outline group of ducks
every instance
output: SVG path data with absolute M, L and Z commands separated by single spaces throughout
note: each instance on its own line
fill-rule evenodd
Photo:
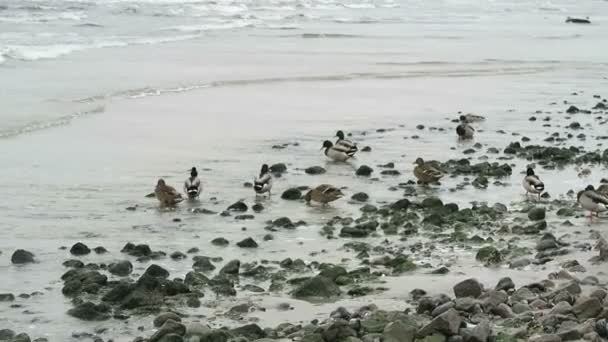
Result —
M 608 211 L 608 181 L 602 180 L 602 184 L 596 190 L 591 184 L 577 194 L 577 201 L 585 209 L 590 211 L 590 219 L 594 213 L 597 217 L 602 212 Z M 338 131 L 336 135 L 337 139 L 335 144 L 328 140 L 324 141 L 322 149 L 326 157 L 336 162 L 346 162 L 353 158 L 358 150 L 356 143 L 346 139 L 343 131 Z M 303 197 L 308 204 L 312 201 L 321 203 L 325 205 L 345 196 L 339 188 L 328 184 L 322 184 L 311 190 Z M 445 175 L 438 169 L 431 163 L 426 162 L 421 158 L 417 158 L 413 172 L 419 184 L 426 185 L 437 182 Z M 159 179 L 155 191 L 156 198 L 165 206 L 173 206 L 181 202 L 185 199 L 176 189 L 166 184 L 163 179 Z M 253 189 L 256 195 L 270 194 L 273 186 L 273 178 L 268 165 L 263 163 L 259 175 L 254 178 Z M 475 130 L 470 123 L 485 121 L 484 117 L 472 114 L 460 115 L 458 127 L 456 129 L 457 134 L 460 139 L 472 139 Z M 527 168 L 526 174 L 523 179 L 522 184 L 526 192 L 526 196 L 530 194 L 538 195 L 539 200 L 545 189 L 545 185 L 535 173 L 532 168 Z M 190 176 L 184 183 L 184 192 L 189 200 L 197 199 L 202 192 L 202 186 L 196 167 L 191 167 Z

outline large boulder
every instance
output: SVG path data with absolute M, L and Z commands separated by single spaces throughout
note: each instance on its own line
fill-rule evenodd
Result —
M 169 319 L 163 323 L 163 324 L 150 338 L 150 342 L 155 342 L 160 341 L 166 336 L 172 334 L 181 336 L 185 335 L 186 331 L 186 327 L 179 322 Z
M 297 188 L 291 188 L 286 190 L 282 193 L 281 198 L 287 200 L 299 200 L 302 196 L 302 192 Z
M 401 321 L 396 321 L 390 323 L 386 326 L 382 335 L 383 339 L 383 342 L 413 342 L 415 339 L 417 328 L 416 326 L 411 324 L 407 324 Z
M 256 324 L 249 324 L 243 326 L 232 329 L 230 332 L 232 335 L 237 336 L 244 337 L 251 341 L 259 339 L 266 337 L 265 331 Z
M 14 264 L 24 264 L 31 263 L 35 262 L 34 258 L 34 254 L 28 251 L 21 249 L 17 249 L 13 254 L 11 258 L 11 262 Z
M 91 251 L 88 246 L 81 242 L 77 242 L 71 247 L 70 252 L 72 255 L 79 256 L 86 255 L 90 254 Z
M 597 317 L 602 311 L 602 303 L 597 298 L 589 297 L 580 297 L 576 302 L 573 307 L 573 311 L 577 317 L 581 320 Z
M 133 269 L 133 266 L 130 261 L 126 260 L 122 260 L 124 261 L 119 261 L 115 263 L 110 264 L 108 267 L 108 271 L 112 274 L 118 276 L 123 277 L 127 276 L 132 273 Z
M 537 221 L 544 220 L 546 215 L 546 211 L 544 207 L 534 207 L 528 211 L 528 217 L 530 220 Z
M 69 310 L 68 309 L 68 314 L 79 319 L 87 321 L 99 321 L 106 320 L 110 318 L 109 311 L 110 313 L 110 307 L 106 304 L 101 304 L 97 305 L 91 302 L 84 302 Z
M 474 278 L 470 278 L 459 283 L 454 286 L 453 289 L 454 293 L 457 298 L 464 297 L 470 297 L 477 298 L 482 295 L 483 290 L 483 286 Z
M 329 298 L 341 295 L 340 289 L 331 279 L 321 276 L 315 276 L 305 281 L 296 288 L 291 294 L 296 298 L 302 299 L 323 298 Z
M 434 333 L 440 333 L 447 336 L 452 336 L 458 334 L 462 319 L 459 314 L 455 309 L 450 309 L 438 316 L 420 330 L 418 334 L 423 337 L 430 335 Z

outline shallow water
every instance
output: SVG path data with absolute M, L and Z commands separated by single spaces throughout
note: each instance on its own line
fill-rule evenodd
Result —
M 383 204 L 402 198 L 404 191 L 388 189 L 411 179 L 415 157 L 442 160 L 458 157 L 473 144 L 457 142 L 452 121 L 458 111 L 482 113 L 488 120 L 479 125 L 475 141 L 484 145 L 472 158 L 484 157 L 487 147 L 502 148 L 525 135 L 538 144 L 551 132 L 567 132 L 563 127 L 542 127 L 543 121 L 528 122 L 529 116 L 552 116 L 552 125 L 564 125 L 566 101 L 587 109 L 599 101 L 591 96 L 607 92 L 607 50 L 596 48 L 604 39 L 602 21 L 608 13 L 607 2 L 593 1 L 585 4 L 503 1 L 484 4 L 453 1 L 435 3 L 402 1 L 377 3 L 357 2 L 335 8 L 304 8 L 314 19 L 280 19 L 280 25 L 298 25 L 295 29 L 277 30 L 256 26 L 224 30 L 174 42 L 86 49 L 48 58 L 4 58 L 0 68 L 0 102 L 4 109 L 0 116 L 0 177 L 2 181 L 0 236 L 0 292 L 25 293 L 40 291 L 44 294 L 10 304 L 0 302 L 0 326 L 55 340 L 68 340 L 72 333 L 109 327 L 101 337 L 130 342 L 140 324 L 151 334 L 151 318 L 145 317 L 123 322 L 84 323 L 66 315 L 71 302 L 61 295 L 63 262 L 71 256 L 61 248 L 82 240 L 90 247 L 105 246 L 110 254 L 83 256 L 83 262 L 109 262 L 126 257 L 119 252 L 125 242 L 148 243 L 152 249 L 169 252 L 198 247 L 201 254 L 245 261 L 281 260 L 287 257 L 355 265 L 352 254 L 340 249 L 346 239 L 328 240 L 317 234 L 321 225 L 334 216 L 358 215 L 360 205 L 342 199 L 326 209 L 280 200 L 281 191 L 292 186 L 328 183 L 344 187 L 347 197 L 360 190 L 370 194 L 372 204 Z M 452 272 L 445 276 L 429 275 L 426 268 L 401 277 L 386 277 L 386 293 L 318 305 L 293 300 L 286 294 L 253 295 L 240 291 L 236 299 L 203 298 L 202 309 L 182 309 L 212 324 L 239 324 L 217 315 L 248 299 L 268 309 L 250 314 L 263 326 L 324 317 L 339 304 L 352 308 L 371 302 L 387 308 L 404 309 L 410 289 L 424 287 L 431 293 L 449 292 L 456 281 L 473 275 L 490 287 L 502 276 L 511 275 L 518 285 L 539 280 L 559 268 L 559 261 L 521 271 L 484 268 L 474 260 L 475 251 L 449 245 L 424 261 L 435 267 L 448 263 Z M 28 43 L 47 54 L 53 51 L 28 39 L 46 32 L 65 33 L 66 28 L 81 36 L 126 35 L 126 23 L 135 20 L 134 28 L 144 32 L 135 39 L 158 37 L 152 27 L 210 25 L 187 11 L 189 18 L 153 15 L 158 12 L 206 5 L 197 3 L 117 1 L 105 6 L 82 2 L 87 20 L 68 17 L 27 24 L 15 22 L 16 13 L 41 18 L 33 10 L 13 8 L 0 11 L 0 28 L 13 28 L 15 36 L 0 35 L 1 45 Z M 433 194 L 466 208 L 472 202 L 505 203 L 513 210 L 519 209 L 524 194 L 520 184 L 526 161 L 514 159 L 514 175 L 501 181 L 506 185 L 451 191 L 463 178 L 446 178 L 442 185 L 422 192 L 420 198 Z M 200 202 L 183 204 L 174 212 L 159 211 L 156 201 L 144 198 L 160 176 L 178 187 L 193 164 L 200 168 L 205 191 Z M 337 128 L 353 132 L 353 140 L 372 147 L 372 153 L 359 153 L 352 165 L 327 162 L 320 151 L 322 141 L 333 136 Z M 573 166 L 559 171 L 539 171 L 552 197 L 568 199 L 565 192 L 600 182 L 606 168 L 593 166 L 591 176 L 582 180 Z M 274 196 L 257 200 L 243 182 L 251 181 L 262 163 L 287 162 L 289 171 L 275 182 Z M 191 213 L 193 206 L 219 211 L 241 198 L 249 204 L 259 201 L 267 208 L 252 221 Z M 308 222 L 307 226 L 275 233 L 275 240 L 262 243 L 265 221 L 284 216 Z M 556 236 L 580 230 L 580 241 L 587 241 L 590 229 L 606 231 L 604 220 L 588 225 L 583 218 L 574 219 L 575 227 L 567 228 L 551 217 L 551 230 Z M 570 144 L 596 149 L 594 137 L 604 133 L 592 114 L 573 117 L 585 127 L 586 141 L 572 140 Z M 19 267 L 10 264 L 10 256 L 16 247 L 33 251 L 40 263 Z M 175 262 L 168 258 L 156 262 L 170 270 L 172 277 L 181 277 L 191 269 L 191 260 Z M 591 15 L 595 25 L 581 26 L 563 24 L 566 15 Z M 378 179 L 356 178 L 353 171 L 362 163 L 372 166 Z M 261 243 L 255 251 L 238 249 L 233 244 L 248 235 Z M 379 165 L 393 161 L 401 176 L 381 177 Z M 110 14 L 133 7 L 145 15 L 110 18 Z M 326 167 L 326 175 L 307 176 L 302 169 L 315 165 Z M 585 263 L 590 253 L 567 255 L 582 262 L 591 275 L 599 270 Z M 208 241 L 221 235 L 232 242 L 226 249 L 213 246 Z M 290 302 L 295 309 L 284 313 L 273 309 L 280 302 Z M 271 146 L 291 142 L 300 144 L 279 151 Z M 295 13 L 301 11 L 282 8 L 252 10 Z M 74 23 L 103 22 L 103 26 L 74 27 Z M 134 263 L 136 275 L 150 264 Z M 398 243 L 406 247 L 418 241 L 414 239 Z M 139 205 L 134 213 L 124 208 Z M 56 2 L 66 8 L 75 4 Z M 262 5 L 246 3 L 235 7 Z M 552 114 L 533 114 L 538 110 Z

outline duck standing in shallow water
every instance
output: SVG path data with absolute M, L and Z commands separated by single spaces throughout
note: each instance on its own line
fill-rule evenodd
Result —
M 600 212 L 608 211 L 608 198 L 597 192 L 592 185 L 588 185 L 584 191 L 580 191 L 577 195 L 577 199 L 581 206 L 585 209 L 590 211 L 589 218 L 591 219 L 594 212 L 598 218 Z
M 337 130 L 336 136 L 338 139 L 335 144 L 335 146 L 343 147 L 346 150 L 353 153 L 353 154 L 357 152 L 358 148 L 356 144 L 349 140 L 346 140 L 343 131 L 339 130 L 338 132 Z
M 192 166 L 190 177 L 185 180 L 184 186 L 184 190 L 187 195 L 189 199 L 197 199 L 202 191 L 202 183 L 198 177 L 198 173 L 196 168 Z
M 526 196 L 530 193 L 538 195 L 540 201 L 540 197 L 545 188 L 543 183 L 538 176 L 537 176 L 532 168 L 527 168 L 526 175 L 521 183 L 526 191 Z
M 352 158 L 356 152 L 356 150 L 349 150 L 339 145 L 334 145 L 330 140 L 326 140 L 323 145 L 322 149 L 325 149 L 324 154 L 330 159 L 337 161 L 344 162 Z
M 309 191 L 304 197 L 304 198 L 308 205 L 312 201 L 318 202 L 324 204 L 322 205 L 327 205 L 327 203 L 332 202 L 343 197 L 344 195 L 341 190 L 331 185 L 327 184 L 323 184 Z
M 467 124 L 485 121 L 485 117 L 481 116 L 482 115 L 477 115 L 469 113 L 470 114 L 460 115 L 459 119 L 461 123 L 465 123 Z
M 182 196 L 176 189 L 172 187 L 167 185 L 163 179 L 159 179 L 156 186 L 155 191 L 156 198 L 160 201 L 161 205 L 166 206 L 173 206 L 184 200 L 183 199 Z
M 427 163 L 426 164 L 422 158 L 417 158 L 415 162 L 415 167 L 413 172 L 419 183 L 426 185 L 426 184 L 438 182 L 444 175 L 443 173 L 431 165 Z
M 254 179 L 254 190 L 256 194 L 262 194 L 267 192 L 269 195 L 273 184 L 273 180 L 271 175 L 269 171 L 269 168 L 267 164 L 263 164 L 260 172 L 259 176 Z
M 457 134 L 460 140 L 467 140 L 472 139 L 475 131 L 475 129 L 466 122 L 465 121 L 461 121 L 461 123 L 457 126 L 456 131 Z

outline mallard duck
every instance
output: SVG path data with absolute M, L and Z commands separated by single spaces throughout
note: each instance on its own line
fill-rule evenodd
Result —
M 184 191 L 187 195 L 189 199 L 197 199 L 202 191 L 202 184 L 198 176 L 197 168 L 193 167 L 190 171 L 190 177 L 185 180 L 184 187 Z
M 457 126 L 456 130 L 457 134 L 458 135 L 460 139 L 472 139 L 475 131 L 475 129 L 467 123 L 466 122 L 462 122 Z
M 172 187 L 167 185 L 163 179 L 159 179 L 156 186 L 155 191 L 156 198 L 160 201 L 161 205 L 167 206 L 171 206 L 175 205 L 183 200 L 182 196 L 176 189 Z
M 415 162 L 415 167 L 413 172 L 416 177 L 421 184 L 425 184 L 432 183 L 439 181 L 444 175 L 443 173 L 431 165 L 427 163 L 426 164 L 422 158 L 417 158 Z
M 346 140 L 343 131 L 339 130 L 338 132 L 337 130 L 336 136 L 338 139 L 335 144 L 335 146 L 337 146 L 342 147 L 348 151 L 351 151 L 353 154 L 358 151 L 358 148 L 356 144 L 349 140 Z
M 323 145 L 322 149 L 325 149 L 324 154 L 329 158 L 335 161 L 339 161 L 344 162 L 352 158 L 356 151 L 346 149 L 340 146 L 334 146 L 332 142 L 328 140 L 326 140 Z
M 469 113 L 470 114 L 460 115 L 459 120 L 463 123 L 467 123 L 467 124 L 485 121 L 485 117 L 482 116 Z
M 590 211 L 589 217 L 591 218 L 594 212 L 598 217 L 600 212 L 604 212 L 608 210 L 608 198 L 597 192 L 592 185 L 588 185 L 584 191 L 580 191 L 577 196 L 577 200 L 583 208 Z
M 341 190 L 331 185 L 326 184 L 322 184 L 311 190 L 304 196 L 305 202 L 309 203 L 313 201 L 321 203 L 325 205 L 330 202 L 332 202 L 343 197 L 344 195 Z
M 602 195 L 606 197 L 608 197 L 608 180 L 603 178 L 602 180 L 601 178 L 600 184 L 597 190 L 596 191 Z
M 268 192 L 270 196 L 270 193 L 273 184 L 273 180 L 271 175 L 269 171 L 269 168 L 267 164 L 263 164 L 260 172 L 259 176 L 254 179 L 254 191 L 258 194 L 262 194 Z
M 523 179 L 522 184 L 526 192 L 526 196 L 530 193 L 534 194 L 538 194 L 540 200 L 541 193 L 545 190 L 544 184 L 537 175 L 535 175 L 533 168 L 527 168 L 526 175 Z

